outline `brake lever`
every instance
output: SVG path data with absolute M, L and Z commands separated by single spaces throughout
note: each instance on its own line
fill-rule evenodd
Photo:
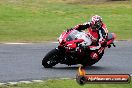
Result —
M 111 43 L 111 45 L 108 45 L 108 48 L 112 48 L 111 47 L 112 44 L 114 48 L 115 47 L 117 46 L 113 43 Z
M 117 46 L 113 43 L 111 44 L 115 47 Z

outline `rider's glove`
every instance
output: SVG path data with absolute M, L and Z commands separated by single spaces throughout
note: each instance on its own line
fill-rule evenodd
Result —
M 65 31 L 68 32 L 74 29 L 72 28 L 70 28 Z

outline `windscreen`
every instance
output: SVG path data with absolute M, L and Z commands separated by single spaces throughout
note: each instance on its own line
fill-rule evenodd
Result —
M 77 36 L 76 36 L 79 32 L 80 31 L 74 30 L 67 36 L 66 41 L 70 41 L 78 39 L 77 38 Z
M 92 42 L 90 38 L 86 33 L 87 32 L 82 32 L 75 30 L 74 30 L 67 36 L 66 41 L 70 41 L 78 39 L 82 39 L 85 40 L 81 43 L 85 43 L 82 45 L 91 45 Z

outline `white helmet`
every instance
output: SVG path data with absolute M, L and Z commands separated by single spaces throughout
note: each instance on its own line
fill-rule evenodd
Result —
M 96 15 L 92 16 L 90 23 L 92 30 L 98 30 L 102 25 L 102 19 L 99 15 Z

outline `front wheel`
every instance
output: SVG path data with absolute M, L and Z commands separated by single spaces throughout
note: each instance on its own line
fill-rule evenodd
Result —
M 56 65 L 57 63 L 58 65 L 58 55 L 59 51 L 56 49 L 51 50 L 48 54 L 47 52 L 47 54 L 43 59 L 42 61 L 42 65 L 46 68 L 50 68 Z

